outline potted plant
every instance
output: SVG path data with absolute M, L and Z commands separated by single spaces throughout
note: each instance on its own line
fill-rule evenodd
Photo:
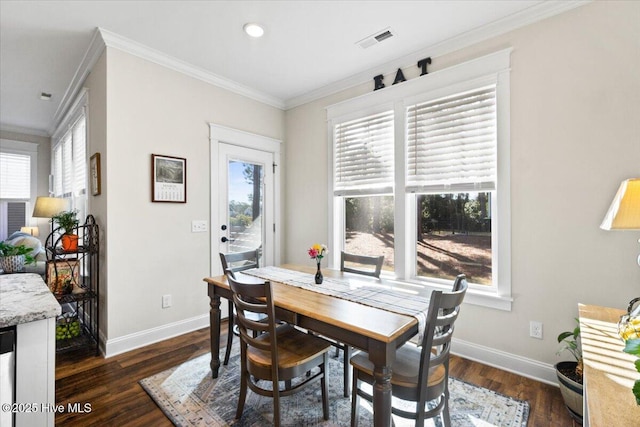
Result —
M 558 351 L 557 354 L 567 351 L 572 355 L 575 360 L 571 361 L 563 361 L 556 364 L 555 367 L 561 393 L 567 408 L 574 419 L 582 424 L 583 420 L 583 362 L 580 341 L 580 327 L 579 324 L 571 331 L 566 331 L 559 334 L 557 340 L 562 345 Z
M 0 244 L 0 268 L 6 273 L 14 273 L 22 271 L 26 264 L 30 264 L 35 262 L 35 258 L 30 253 L 34 249 L 23 245 L 12 245 L 3 240 Z
M 62 249 L 65 251 L 76 251 L 78 248 L 78 237 L 75 233 L 76 227 L 78 226 L 79 222 L 77 218 L 77 211 L 64 211 L 59 213 L 52 217 L 51 222 L 57 222 L 60 227 L 63 231 L 63 234 L 61 238 Z

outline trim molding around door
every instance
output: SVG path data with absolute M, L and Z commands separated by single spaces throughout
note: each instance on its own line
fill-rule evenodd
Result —
M 210 131 L 210 228 L 219 223 L 218 204 L 217 192 L 219 187 L 218 171 L 214 169 L 219 165 L 218 146 L 222 143 L 268 152 L 273 155 L 274 163 L 274 220 L 275 226 L 274 243 L 274 261 L 275 265 L 281 264 L 281 223 L 280 219 L 281 211 L 281 183 L 280 179 L 281 153 L 282 141 L 268 137 L 219 125 L 209 123 Z M 216 275 L 217 271 L 215 267 L 219 261 L 214 249 L 217 248 L 217 230 L 210 229 L 210 275 Z

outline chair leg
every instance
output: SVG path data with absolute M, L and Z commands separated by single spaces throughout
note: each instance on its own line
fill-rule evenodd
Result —
M 321 380 L 322 396 L 323 414 L 324 420 L 329 420 L 329 402 L 328 371 L 329 367 L 328 366 L 328 352 L 325 352 L 323 357 L 322 374 Z
M 234 316 L 233 311 L 233 303 L 230 299 L 228 302 L 229 313 L 228 318 L 228 331 L 227 342 L 224 361 L 222 365 L 228 365 L 230 357 L 231 350 L 233 339 Z
M 358 392 L 358 382 L 357 373 L 354 369 L 352 385 L 351 408 L 351 427 L 358 427 L 359 412 L 359 408 L 358 399 L 359 399 Z
M 344 370 L 343 374 L 344 384 L 344 397 L 349 397 L 350 393 L 351 377 L 351 371 L 352 371 L 350 363 L 350 359 L 352 354 L 352 350 L 349 345 L 345 344 L 343 356 L 343 360 Z
M 449 409 L 448 400 L 448 389 L 447 392 L 444 397 L 445 399 L 443 412 L 441 414 L 443 423 L 443 427 L 449 427 L 451 426 Z
M 247 381 L 249 381 L 248 374 L 245 369 L 245 365 L 243 362 L 242 365 L 241 370 L 240 389 L 239 397 L 236 415 L 236 420 L 239 420 L 242 416 L 243 411 L 246 398 L 248 385 L 247 386 Z
M 275 427 L 280 427 L 280 403 L 279 386 L 279 382 L 274 380 L 273 382 L 273 422 Z

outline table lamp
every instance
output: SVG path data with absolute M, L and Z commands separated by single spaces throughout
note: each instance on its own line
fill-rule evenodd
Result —
M 640 230 L 640 178 L 631 178 L 622 182 L 614 199 L 600 227 L 605 230 Z M 640 266 L 640 255 L 637 262 Z
M 39 235 L 39 231 L 38 227 L 32 227 L 24 226 L 26 227 L 21 227 L 21 230 L 19 231 L 32 235 L 30 236 L 38 237 Z
M 52 197 L 37 197 L 34 208 L 33 212 L 32 217 L 41 218 L 51 218 L 59 213 L 63 211 L 68 210 L 69 203 L 68 199 Z
M 39 218 L 51 218 L 61 212 L 68 210 L 69 206 L 69 201 L 68 199 L 52 197 L 37 197 L 36 200 L 33 212 L 32 217 Z M 51 232 L 53 232 L 54 226 L 52 219 L 51 222 Z

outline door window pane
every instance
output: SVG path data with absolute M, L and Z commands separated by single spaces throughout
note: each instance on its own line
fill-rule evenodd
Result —
M 362 197 L 344 197 L 345 207 L 345 251 L 356 254 L 374 256 L 385 255 L 383 270 L 394 271 L 394 196 L 364 196 Z
M 417 196 L 417 272 L 418 276 L 452 280 L 457 274 L 465 273 L 469 282 L 491 286 L 492 280 L 491 215 L 491 193 L 481 192 L 479 193 L 457 193 L 422 195 Z
M 263 166 L 239 161 L 229 161 L 228 168 L 228 186 L 229 216 L 228 220 L 229 228 L 229 252 L 242 252 L 261 248 L 263 235 L 262 218 L 263 203 L 262 190 Z

